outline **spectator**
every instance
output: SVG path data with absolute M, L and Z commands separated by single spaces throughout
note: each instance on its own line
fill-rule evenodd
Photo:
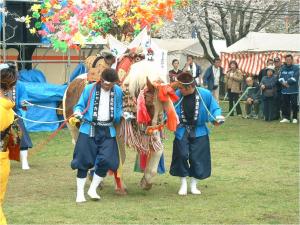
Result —
M 267 76 L 264 76 L 262 79 L 261 84 L 261 88 L 263 97 L 264 109 L 264 115 L 265 121 L 269 121 L 274 120 L 274 101 L 276 93 L 276 79 L 273 74 L 274 74 L 275 70 L 274 71 L 274 67 L 270 66 L 266 68 Z
M 228 94 L 229 100 L 229 112 L 231 111 L 233 107 L 233 103 L 237 103 L 239 96 L 239 95 L 241 92 L 241 84 L 243 80 L 243 76 L 241 71 L 238 69 L 238 65 L 236 61 L 231 61 L 229 64 L 229 70 L 225 76 L 225 83 Z M 242 115 L 242 111 L 239 102 L 236 107 L 237 115 Z M 234 116 L 234 112 L 232 112 L 230 116 Z
M 252 77 L 248 77 L 246 80 L 247 88 L 250 88 L 247 93 L 246 96 L 245 108 L 246 114 L 246 118 L 253 118 L 257 119 L 258 117 L 259 108 L 260 100 L 260 88 L 258 83 L 254 81 Z
M 291 108 L 293 113 L 292 118 L 292 123 L 296 123 L 298 122 L 297 117 L 298 110 L 297 99 L 299 91 L 299 68 L 297 65 L 293 65 L 293 56 L 289 54 L 285 57 L 286 64 L 282 68 L 280 73 L 279 82 L 281 83 L 282 87 L 282 115 L 283 119 L 279 122 L 284 123 L 286 123 L 291 122 L 290 121 Z
M 173 69 L 169 71 L 169 75 L 170 83 L 173 82 L 177 81 L 177 77 L 182 71 L 183 70 L 179 70 L 179 60 L 177 59 L 173 59 L 172 63 Z
M 202 71 L 200 66 L 194 62 L 194 57 L 192 55 L 188 55 L 187 57 L 187 61 L 184 68 L 183 67 L 183 72 L 190 72 L 195 80 L 198 86 L 201 86 L 202 84 L 202 79 L 201 75 Z
M 258 78 L 258 82 L 260 83 L 263 77 L 267 75 L 266 73 L 267 67 L 275 65 L 274 64 L 273 59 L 269 58 L 271 59 L 268 59 L 266 64 L 267 64 L 265 68 L 262 69 L 259 73 Z
M 214 97 L 218 102 L 219 100 L 219 90 L 221 77 L 224 76 L 223 69 L 221 66 L 221 62 L 220 58 L 215 58 L 213 62 L 215 63 L 209 67 L 206 71 L 203 77 L 203 83 L 204 87 L 211 91 Z
M 276 120 L 280 119 L 281 100 L 281 83 L 278 81 L 279 79 L 280 74 L 281 70 L 282 67 L 280 58 L 279 57 L 275 57 L 277 58 L 274 58 L 274 62 L 275 68 L 274 67 L 275 73 L 274 71 L 274 76 L 277 82 L 276 89 L 276 93 L 274 101 L 274 119 Z

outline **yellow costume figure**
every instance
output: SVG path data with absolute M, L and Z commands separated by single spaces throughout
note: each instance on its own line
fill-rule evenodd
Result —
M 1 143 L 0 148 L 0 225 L 7 224 L 6 219 L 3 213 L 2 209 L 2 205 L 4 201 L 4 197 L 6 190 L 10 168 L 9 153 L 8 149 L 3 148 L 7 148 L 4 140 L 0 140 Z M 13 111 L 14 103 L 6 98 L 0 97 L 0 129 L 1 133 L 8 129 L 13 122 L 14 120 L 14 113 Z

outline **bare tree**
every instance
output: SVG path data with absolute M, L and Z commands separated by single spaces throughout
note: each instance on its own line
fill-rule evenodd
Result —
M 251 31 L 257 32 L 263 30 L 268 30 L 269 27 L 280 29 L 279 26 L 274 27 L 274 24 L 278 23 L 285 24 L 281 29 L 283 29 L 275 32 L 297 32 L 299 23 L 299 7 L 295 7 L 299 2 L 296 0 L 285 1 L 269 0 L 236 0 L 232 1 L 228 0 L 217 0 L 213 1 L 203 0 L 192 0 L 188 7 L 177 11 L 173 22 L 168 22 L 161 30 L 160 37 L 165 38 L 170 38 L 179 37 L 183 38 L 190 37 L 193 32 L 197 37 L 204 51 L 204 55 L 211 63 L 214 57 L 219 57 L 213 45 L 213 40 L 222 39 L 226 41 L 227 46 L 229 46 L 246 36 Z M 287 31 L 286 18 L 289 19 L 288 29 Z

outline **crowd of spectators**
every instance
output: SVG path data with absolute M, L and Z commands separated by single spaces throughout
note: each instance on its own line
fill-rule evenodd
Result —
M 243 73 L 239 68 L 238 63 L 234 61 L 229 62 L 229 69 L 226 74 L 221 66 L 221 59 L 215 58 L 212 65 L 208 67 L 203 75 L 200 65 L 194 62 L 193 56 L 187 56 L 187 62 L 182 70 L 179 69 L 179 60 L 175 58 L 172 62 L 173 69 L 169 71 L 170 82 L 176 81 L 176 77 L 182 72 L 190 71 L 193 76 L 197 84 L 211 91 L 216 100 L 219 102 L 220 88 L 223 84 L 225 91 L 225 99 L 228 99 L 230 116 L 242 116 L 242 111 L 240 103 L 240 97 L 242 93 L 246 92 L 243 96 L 242 100 L 245 106 L 244 118 L 263 119 L 266 121 L 280 120 L 281 123 L 298 123 L 299 99 L 298 101 L 299 89 L 299 65 L 295 65 L 292 54 L 285 55 L 284 63 L 277 57 L 273 59 L 268 59 L 266 63 L 266 67 L 261 70 L 258 75 L 245 77 Z

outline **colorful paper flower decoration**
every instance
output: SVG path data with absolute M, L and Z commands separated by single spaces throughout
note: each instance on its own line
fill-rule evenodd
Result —
M 45 0 L 40 4 L 34 4 L 31 8 L 31 15 L 27 15 L 25 20 L 26 26 L 30 29 L 30 33 L 34 34 L 36 33 L 50 41 L 55 50 L 59 51 L 66 52 L 68 48 L 79 48 L 85 46 L 86 41 L 90 41 L 99 36 L 104 36 L 111 32 L 112 28 L 118 26 L 120 29 L 124 26 L 131 27 L 134 35 L 139 33 L 143 28 L 147 27 L 154 31 L 160 28 L 163 24 L 163 20 L 172 20 L 174 7 L 181 7 L 188 3 L 188 0 L 121 0 L 121 2 L 113 13 L 104 10 L 108 7 L 103 7 L 103 2 L 110 3 L 110 0 L 49 0 Z

